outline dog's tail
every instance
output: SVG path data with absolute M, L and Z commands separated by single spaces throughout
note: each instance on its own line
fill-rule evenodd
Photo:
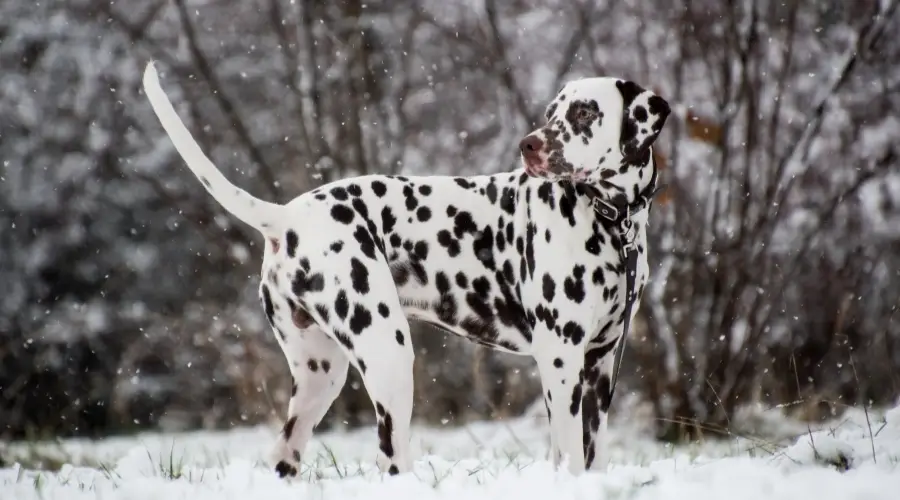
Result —
M 236 217 L 266 235 L 275 235 L 278 231 L 279 221 L 283 219 L 283 206 L 258 199 L 230 182 L 203 152 L 198 144 L 177 114 L 166 94 L 161 87 L 157 71 L 151 61 L 146 67 L 143 78 L 144 91 L 161 123 L 176 149 L 191 170 L 195 174 L 215 200 Z

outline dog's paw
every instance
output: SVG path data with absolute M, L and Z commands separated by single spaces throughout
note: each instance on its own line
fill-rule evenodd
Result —
M 301 459 L 301 453 L 297 450 L 292 450 L 283 442 L 279 442 L 276 446 L 271 455 L 271 463 L 275 464 L 274 469 L 277 475 L 281 478 L 292 478 L 297 476 L 299 472 Z
M 296 465 L 291 464 L 286 461 L 282 460 L 277 463 L 275 467 L 275 471 L 279 478 L 284 478 L 288 477 L 291 478 L 296 477 L 298 473 L 298 469 Z

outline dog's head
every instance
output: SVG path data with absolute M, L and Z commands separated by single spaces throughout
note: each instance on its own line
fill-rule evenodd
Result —
M 567 83 L 548 106 L 545 115 L 547 124 L 523 138 L 520 144 L 523 165 L 528 175 L 556 180 L 595 181 L 606 179 L 620 173 L 625 165 L 649 165 L 651 146 L 657 138 L 670 112 L 670 107 L 664 99 L 631 81 L 605 77 L 580 79 Z

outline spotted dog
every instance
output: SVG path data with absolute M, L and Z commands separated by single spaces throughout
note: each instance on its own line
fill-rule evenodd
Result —
M 295 476 L 311 433 L 340 391 L 351 365 L 360 372 L 376 413 L 379 445 L 376 460 L 381 470 L 393 474 L 411 471 L 410 422 L 413 403 L 413 349 L 408 318 L 416 318 L 500 351 L 533 356 L 538 367 L 550 422 L 551 458 L 556 466 L 566 463 L 572 473 L 606 467 L 604 437 L 612 389 L 613 351 L 636 307 L 625 318 L 625 277 L 619 224 L 624 216 L 632 229 L 630 244 L 635 250 L 634 290 L 639 298 L 647 280 L 646 231 L 649 203 L 646 193 L 655 189 L 658 174 L 650 151 L 670 111 L 665 100 L 630 81 L 611 78 L 587 78 L 566 83 L 546 110 L 546 123 L 520 141 L 522 168 L 506 173 L 466 177 L 368 175 L 331 182 L 280 205 L 257 199 L 228 181 L 201 150 L 165 96 L 152 63 L 146 69 L 143 82 L 146 95 L 176 149 L 212 197 L 235 216 L 259 231 L 266 238 L 259 291 L 262 307 L 289 364 L 293 380 L 288 415 L 273 455 L 278 475 Z

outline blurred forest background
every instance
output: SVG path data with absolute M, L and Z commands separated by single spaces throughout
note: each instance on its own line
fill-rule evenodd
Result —
M 662 94 L 675 108 L 656 150 L 670 188 L 651 215 L 651 280 L 628 348 L 623 383 L 651 407 L 660 439 L 680 439 L 725 426 L 744 404 L 777 405 L 814 420 L 849 405 L 891 404 L 900 393 L 900 133 L 900 14 L 897 0 L 329 0 L 0 0 L 0 437 L 103 435 L 152 428 L 175 430 L 274 422 L 284 414 L 290 388 L 288 368 L 263 318 L 257 295 L 261 237 L 222 211 L 178 158 L 139 88 L 145 62 L 157 59 L 164 86 L 200 142 L 230 179 L 259 196 L 281 203 L 328 180 L 365 173 L 494 173 L 516 167 L 518 139 L 537 125 L 544 107 L 566 79 L 609 74 L 634 80 Z M 520 415 L 540 392 L 531 359 L 496 353 L 416 324 L 416 418 L 437 424 Z M 372 407 L 355 372 L 320 428 L 372 423 Z

